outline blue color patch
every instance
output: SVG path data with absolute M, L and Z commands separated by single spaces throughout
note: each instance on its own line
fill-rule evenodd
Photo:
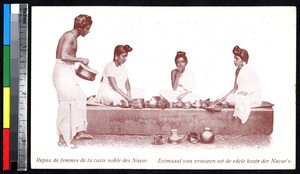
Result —
M 10 45 L 10 19 L 11 9 L 11 5 L 9 4 L 4 4 L 3 7 L 4 8 L 3 13 L 4 13 L 3 16 L 3 28 L 4 26 L 3 35 L 3 45 Z

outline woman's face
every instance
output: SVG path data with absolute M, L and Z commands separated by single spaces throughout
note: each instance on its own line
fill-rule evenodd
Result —
M 120 65 L 126 62 L 128 54 L 129 53 L 125 52 L 120 55 L 117 55 L 116 58 L 116 60 Z
M 80 35 L 83 37 L 87 35 L 90 31 L 91 25 L 87 25 L 81 28 L 79 28 Z
M 187 64 L 185 60 L 183 60 L 185 59 L 181 57 L 176 60 L 176 65 L 179 70 L 181 70 L 185 69 L 186 64 Z
M 238 56 L 234 56 L 234 65 L 239 68 L 241 68 L 243 66 L 243 62 L 241 58 Z

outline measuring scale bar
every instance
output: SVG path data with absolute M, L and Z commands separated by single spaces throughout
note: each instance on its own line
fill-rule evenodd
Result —
M 26 171 L 27 169 L 28 148 L 27 127 L 27 103 L 28 95 L 27 97 L 28 75 L 28 4 L 20 4 L 19 24 L 20 30 L 19 37 L 20 35 L 20 43 L 19 50 L 20 48 L 19 71 L 19 104 L 18 102 L 19 109 L 18 120 L 19 118 L 18 127 L 18 142 L 19 140 L 18 147 L 19 152 L 18 157 L 18 170 L 21 171 Z

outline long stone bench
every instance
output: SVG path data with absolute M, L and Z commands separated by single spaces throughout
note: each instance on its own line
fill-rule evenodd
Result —
M 178 131 L 183 133 L 188 132 L 200 132 L 206 127 L 210 127 L 215 134 L 228 135 L 236 134 L 243 135 L 256 135 L 263 134 L 268 135 L 273 132 L 273 110 L 272 106 L 266 107 L 252 108 L 249 118 L 246 124 L 242 124 L 232 119 L 234 108 L 226 108 L 219 112 L 210 112 L 203 109 L 164 109 L 166 110 L 146 108 L 140 109 L 123 108 L 103 106 L 87 106 L 88 132 L 94 134 L 113 134 L 120 135 L 124 134 L 131 135 L 142 135 L 165 134 L 169 134 L 171 129 L 178 129 Z

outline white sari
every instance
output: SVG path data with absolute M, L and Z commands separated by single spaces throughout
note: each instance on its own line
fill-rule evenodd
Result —
M 185 70 L 179 80 L 177 89 L 175 90 L 161 90 L 159 94 L 169 102 L 175 102 L 179 101 L 177 99 L 178 96 L 184 93 L 189 92 L 182 100 L 182 102 L 187 102 L 194 103 L 197 99 L 196 90 L 196 86 L 194 78 L 192 71 L 185 69 Z
M 246 123 L 249 117 L 251 109 L 251 107 L 256 107 L 261 105 L 261 87 L 259 79 L 256 73 L 252 67 L 250 65 L 246 64 L 241 69 L 236 80 L 237 86 L 238 84 L 238 90 L 234 93 L 236 94 L 230 94 L 226 99 L 226 101 L 230 104 L 235 106 L 234 117 L 239 117 L 244 125 Z M 247 93 L 247 95 L 241 95 L 237 93 L 242 92 L 242 91 Z
M 124 64 L 117 66 L 116 66 L 114 62 L 109 62 L 105 67 L 103 71 L 102 78 L 103 81 L 101 82 L 100 87 L 96 96 L 94 102 L 101 103 L 107 105 L 115 105 L 113 106 L 122 105 L 121 100 L 125 100 L 125 98 L 121 96 L 118 92 L 114 91 L 109 81 L 108 77 L 114 77 L 116 81 L 117 86 L 125 93 L 127 92 L 125 85 L 126 82 L 128 78 L 127 68 Z

